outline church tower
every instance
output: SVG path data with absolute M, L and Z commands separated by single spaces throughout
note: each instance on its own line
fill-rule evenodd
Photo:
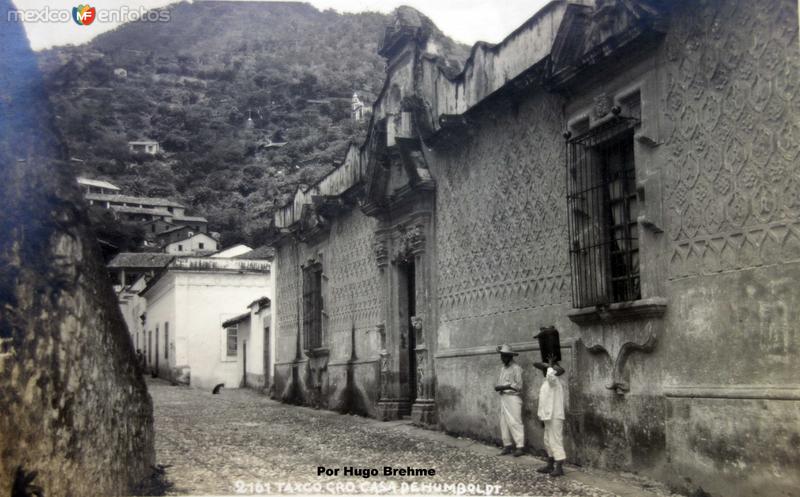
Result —
M 364 116 L 364 105 L 360 100 L 356 92 L 354 92 L 352 97 L 351 108 L 351 117 L 354 121 L 359 122 L 363 120 Z

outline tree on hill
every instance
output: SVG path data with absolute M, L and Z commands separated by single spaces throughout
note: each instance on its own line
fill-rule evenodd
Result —
M 132 194 L 168 196 L 209 218 L 210 229 L 223 233 L 223 245 L 263 238 L 275 209 L 303 182 L 312 183 L 343 159 L 350 142 L 363 140 L 366 122 L 354 123 L 350 118 L 349 100 L 355 90 L 368 105 L 378 97 L 385 75 L 385 61 L 377 55 L 378 43 L 390 18 L 380 13 L 340 14 L 332 10 L 320 11 L 307 4 L 283 2 L 195 2 L 170 5 L 170 23 L 137 22 L 125 24 L 83 46 L 55 48 L 39 54 L 61 131 L 73 156 L 82 158 L 75 173 L 110 180 Z M 128 140 L 157 139 L 164 152 L 159 156 L 133 155 L 126 149 Z M 127 77 L 115 77 L 114 69 L 125 68 Z M 273 142 L 287 142 L 284 147 L 266 146 Z

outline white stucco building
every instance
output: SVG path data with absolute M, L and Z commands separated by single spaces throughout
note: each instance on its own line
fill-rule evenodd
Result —
M 271 383 L 274 366 L 274 328 L 272 320 L 271 298 L 263 297 L 250 303 L 247 307 L 247 311 L 222 323 L 222 327 L 227 339 L 227 352 L 231 354 L 236 353 L 241 375 L 240 385 L 256 389 L 268 389 Z
M 132 141 L 128 142 L 128 147 L 131 153 L 145 153 L 151 155 L 157 155 L 160 151 L 160 146 L 158 142 L 153 140 L 144 140 L 140 141 Z
M 148 359 L 148 365 L 161 376 L 196 387 L 209 389 L 222 382 L 226 388 L 238 388 L 244 376 L 243 362 L 238 345 L 238 330 L 234 341 L 229 341 L 228 332 L 222 327 L 223 323 L 241 314 L 252 301 L 257 308 L 262 297 L 273 301 L 273 284 L 270 260 L 217 259 L 197 257 L 176 257 L 158 275 L 151 279 L 139 295 L 147 300 L 146 316 L 139 342 Z M 258 340 L 255 333 L 246 339 L 255 354 L 251 360 L 253 367 L 258 366 Z M 258 325 L 263 332 L 262 317 L 257 318 Z M 269 325 L 270 333 L 275 326 Z
M 106 195 L 116 195 L 120 193 L 121 189 L 117 186 L 107 181 L 81 177 L 77 177 L 77 182 L 85 195 L 93 194 Z

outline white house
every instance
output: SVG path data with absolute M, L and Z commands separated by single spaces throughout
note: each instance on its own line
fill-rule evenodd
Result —
M 158 141 L 148 140 L 144 140 L 142 141 L 132 141 L 128 142 L 128 146 L 130 151 L 134 153 L 144 153 L 152 155 L 156 155 L 160 151 L 160 147 Z
M 222 327 L 227 340 L 226 344 L 229 353 L 236 351 L 238 364 L 240 368 L 240 381 L 239 385 L 257 389 L 267 389 L 271 386 L 272 374 L 274 367 L 274 327 L 272 321 L 271 299 L 265 296 L 250 303 L 247 312 L 223 322 Z
M 272 299 L 273 285 L 270 260 L 215 259 L 199 257 L 176 257 L 160 273 L 150 280 L 139 295 L 147 300 L 146 319 L 139 340 L 151 369 L 160 376 L 196 387 L 209 389 L 220 383 L 229 388 L 236 388 L 242 383 L 243 371 L 239 356 L 238 341 L 230 342 L 222 324 L 242 313 L 244 303 L 256 301 L 265 296 Z
M 169 254 L 180 255 L 193 255 L 208 254 L 217 251 L 218 247 L 218 241 L 205 233 L 195 233 L 189 232 L 187 238 L 167 244 L 164 248 L 164 251 Z

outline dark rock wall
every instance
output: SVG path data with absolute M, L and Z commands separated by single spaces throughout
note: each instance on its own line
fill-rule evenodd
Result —
M 135 364 L 133 348 L 104 267 L 98 245 L 88 227 L 82 201 L 64 149 L 52 126 L 52 118 L 35 62 L 21 24 L 6 22 L 8 10 L 14 8 L 8 0 L 1 0 L 0 8 L 3 24 L 0 34 L 3 55 L 0 59 L 0 198 L 4 199 L 0 217 L 0 385 L 0 494 L 9 495 L 17 466 L 38 474 L 33 483 L 42 488 L 46 497 L 92 495 L 124 495 L 147 475 L 154 461 L 152 404 L 141 374 Z

